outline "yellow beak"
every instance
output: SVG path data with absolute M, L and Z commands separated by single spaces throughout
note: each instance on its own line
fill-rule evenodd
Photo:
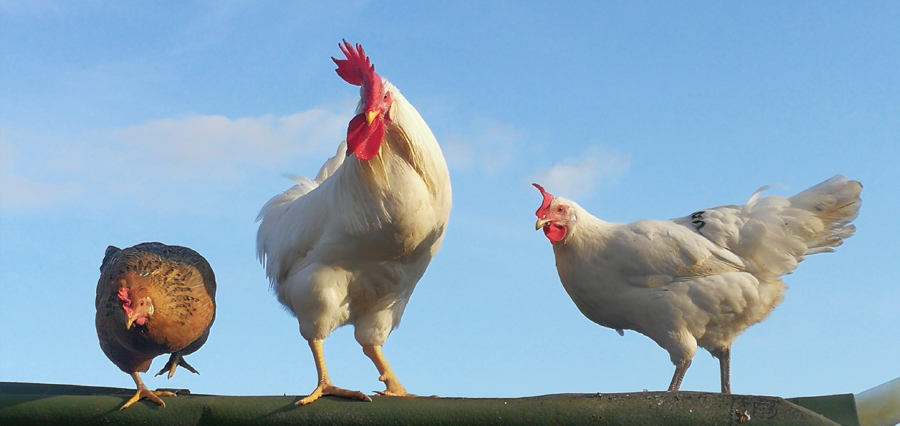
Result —
M 126 330 L 130 330 L 130 329 L 135 321 L 136 319 L 136 317 L 129 317 L 128 320 L 126 327 Z
M 380 111 L 376 110 L 366 111 L 366 119 L 367 125 L 371 125 L 374 121 L 379 115 Z
M 543 228 L 549 224 L 551 220 L 545 219 L 538 219 L 536 223 L 535 230 L 539 230 Z

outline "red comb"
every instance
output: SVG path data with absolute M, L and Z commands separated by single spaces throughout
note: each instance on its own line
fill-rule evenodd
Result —
M 549 207 L 554 197 L 553 195 L 545 191 L 545 189 L 540 185 L 536 183 L 532 184 L 542 193 L 543 197 L 543 201 L 541 206 L 536 212 L 536 217 L 540 218 L 548 213 Z
M 360 44 L 353 46 L 344 39 L 342 44 L 338 44 L 347 59 L 338 59 L 332 58 L 338 67 L 336 71 L 339 76 L 351 85 L 361 86 L 365 83 L 373 83 L 377 80 L 380 84 L 380 79 L 375 72 L 374 67 L 370 62 L 364 50 Z

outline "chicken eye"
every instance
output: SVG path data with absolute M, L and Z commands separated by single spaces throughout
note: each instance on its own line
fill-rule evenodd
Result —
M 563 210 L 563 206 L 558 206 L 557 208 L 557 212 L 562 213 L 564 209 Z

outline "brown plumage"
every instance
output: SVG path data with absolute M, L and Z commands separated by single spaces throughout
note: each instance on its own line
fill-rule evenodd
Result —
M 200 349 L 206 341 L 215 317 L 215 299 L 216 285 L 213 270 L 201 255 L 188 248 L 157 243 L 144 243 L 122 250 L 109 245 L 100 268 L 101 274 L 97 287 L 95 305 L 97 310 L 95 320 L 100 346 L 108 358 L 125 373 L 131 375 L 137 387 L 137 393 L 121 409 L 126 409 L 144 397 L 165 406 L 159 396 L 175 396 L 168 392 L 150 392 L 142 382 L 139 373 L 148 371 L 152 361 L 156 356 L 166 353 L 172 354 L 166 365 L 157 375 L 168 371 L 168 378 L 172 377 L 177 367 L 181 366 L 192 372 L 198 373 L 182 358 Z

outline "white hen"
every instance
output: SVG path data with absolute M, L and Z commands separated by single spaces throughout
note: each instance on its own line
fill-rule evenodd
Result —
M 571 201 L 555 197 L 536 184 L 545 199 L 537 214 L 536 229 L 542 229 L 553 245 L 558 273 L 563 286 L 582 313 L 597 324 L 615 329 L 621 334 L 626 328 L 646 335 L 667 351 L 676 369 L 668 391 L 677 391 L 698 347 L 704 348 L 720 361 L 722 393 L 730 393 L 730 349 L 734 340 L 749 327 L 764 320 L 781 301 L 785 286 L 780 277 L 792 272 L 807 255 L 831 251 L 856 231 L 850 222 L 858 216 L 862 184 L 839 175 L 790 198 L 775 196 L 761 197 L 762 189 L 753 194 L 746 206 L 725 206 L 700 211 L 672 221 L 642 221 L 630 224 L 605 223 Z
M 384 357 L 382 347 L 393 329 L 397 327 L 412 292 L 442 243 L 451 210 L 451 188 L 448 170 L 440 148 L 432 132 L 416 110 L 393 85 L 379 77 L 360 46 L 353 47 L 345 41 L 341 48 L 347 60 L 334 60 L 338 66 L 337 73 L 348 83 L 361 86 L 361 99 L 356 115 L 350 122 L 347 141 L 341 144 L 335 156 L 325 163 L 315 180 L 299 178 L 298 185 L 271 199 L 262 209 L 257 239 L 258 253 L 280 302 L 297 316 L 301 335 L 310 343 L 319 378 L 317 389 L 297 404 L 306 405 L 326 394 L 368 400 L 364 394 L 332 386 L 325 364 L 323 342 L 335 329 L 347 324 L 354 324 L 356 339 L 374 363 L 387 389 L 381 395 L 402 396 L 408 395 Z

